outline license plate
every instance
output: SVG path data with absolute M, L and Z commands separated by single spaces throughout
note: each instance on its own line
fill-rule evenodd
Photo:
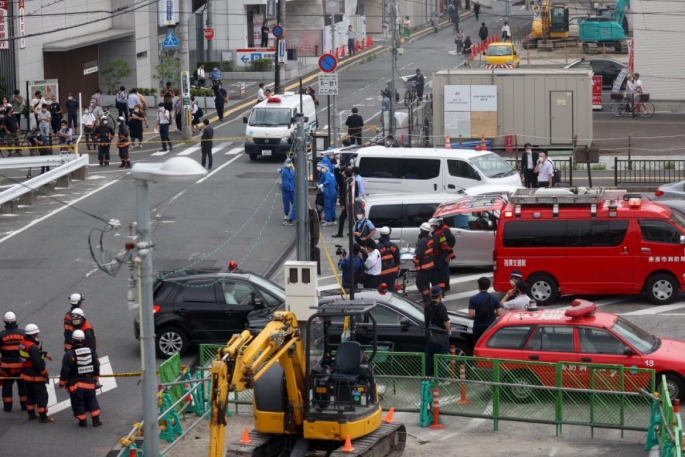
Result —
M 272 151 L 270 150 L 263 150 L 262 153 L 263 156 L 270 156 L 272 155 Z

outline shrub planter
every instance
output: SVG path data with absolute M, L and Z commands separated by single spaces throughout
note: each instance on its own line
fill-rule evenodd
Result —
M 242 81 L 249 80 L 272 80 L 274 76 L 274 70 L 263 72 L 222 72 L 222 80 L 238 80 Z M 298 68 L 282 71 L 282 76 L 284 75 L 285 80 L 296 78 L 299 76 Z

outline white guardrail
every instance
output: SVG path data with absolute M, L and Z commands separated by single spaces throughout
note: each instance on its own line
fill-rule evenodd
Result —
M 36 156 L 2 158 L 0 158 L 0 169 L 16 169 L 38 167 L 48 166 L 51 167 L 56 167 L 62 165 L 78 158 L 78 157 L 70 153 L 65 153 L 63 152 L 58 155 Z
M 79 169 L 79 168 L 88 166 L 90 156 L 86 155 L 79 157 L 69 154 L 70 159 L 61 163 L 61 156 L 50 156 L 2 159 L 0 160 L 15 160 L 22 161 L 25 165 L 9 168 L 21 168 L 37 166 L 51 166 L 58 165 L 57 167 L 36 177 L 14 186 L 4 191 L 0 192 L 0 206 L 15 199 L 27 193 L 37 191 L 42 187 L 62 177 Z M 56 161 L 44 162 L 40 162 L 40 159 L 53 157 Z M 30 159 L 39 159 L 29 162 Z

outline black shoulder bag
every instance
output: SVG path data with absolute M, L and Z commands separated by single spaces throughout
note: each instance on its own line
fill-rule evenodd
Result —
M 442 345 L 448 340 L 449 336 L 447 332 L 443 329 L 431 328 L 433 319 L 435 315 L 436 311 L 437 305 L 433 307 L 433 312 L 430 318 L 426 324 L 428 328 L 428 335 L 429 341 L 433 344 L 438 345 Z

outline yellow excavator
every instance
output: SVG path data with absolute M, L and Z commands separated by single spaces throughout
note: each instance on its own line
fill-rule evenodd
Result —
M 319 305 L 302 328 L 292 311 L 275 311 L 272 321 L 255 337 L 247 330 L 234 335 L 224 348 L 219 349 L 211 368 L 211 384 L 210 457 L 310 457 L 353 457 L 358 456 L 397 457 L 403 454 L 406 440 L 406 430 L 403 424 L 383 423 L 375 375 L 372 366 L 377 349 L 376 343 L 367 351 L 356 341 L 341 341 L 341 322 L 349 322 L 348 333 L 353 336 L 355 325 L 369 326 L 376 336 L 376 322 L 370 312 L 376 305 L 355 301 L 342 301 Z M 249 432 L 249 439 L 229 443 L 225 450 L 225 431 L 229 394 L 253 388 L 254 431 Z
M 555 43 L 559 43 L 567 41 L 569 37 L 569 13 L 568 6 L 563 3 L 554 3 L 550 4 L 548 0 L 541 0 L 538 4 L 534 4 L 532 8 L 535 15 L 532 24 L 530 37 L 523 41 L 523 47 L 526 49 L 537 47 L 541 49 L 552 49 Z

